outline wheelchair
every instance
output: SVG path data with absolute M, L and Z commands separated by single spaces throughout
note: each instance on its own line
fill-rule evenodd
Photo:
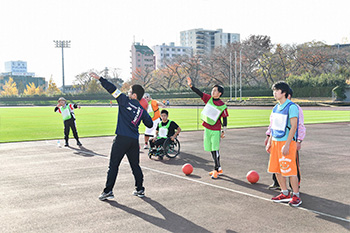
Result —
M 167 138 L 162 145 L 156 148 L 150 148 L 148 154 L 148 155 L 151 160 L 152 156 L 157 157 L 161 160 L 162 160 L 164 156 L 168 157 L 169 158 L 175 158 L 180 152 L 180 143 L 176 137 L 173 142 L 170 138 Z

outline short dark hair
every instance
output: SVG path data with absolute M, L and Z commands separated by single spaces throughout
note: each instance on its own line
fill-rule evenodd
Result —
M 132 85 L 132 93 L 137 95 L 137 99 L 140 101 L 142 98 L 144 94 L 144 89 L 141 85 L 135 84 L 136 85 Z
M 221 97 L 224 93 L 224 89 L 223 86 L 222 86 L 218 84 L 217 84 L 213 86 L 214 87 L 212 88 L 217 87 L 218 91 L 221 93 Z
M 292 88 L 290 88 L 289 93 L 292 98 L 293 96 L 293 92 Z
M 290 91 L 290 87 L 289 86 L 286 82 L 282 81 L 279 81 L 275 83 L 272 86 L 272 90 L 276 89 L 277 90 L 281 90 L 282 93 L 285 93 L 285 97 L 288 98 L 288 95 Z
M 166 114 L 168 116 L 169 115 L 167 110 L 163 109 L 161 112 L 161 114 Z

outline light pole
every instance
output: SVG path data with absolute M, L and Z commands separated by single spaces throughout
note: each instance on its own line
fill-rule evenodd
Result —
M 62 50 L 62 92 L 65 92 L 65 86 L 64 69 L 64 48 L 70 48 L 70 45 L 71 41 L 65 40 L 56 40 L 52 41 L 55 43 L 55 48 L 61 48 Z
M 235 84 L 235 102 L 237 99 L 237 53 L 235 50 L 235 81 L 234 79 L 235 83 L 234 86 Z
M 240 90 L 239 88 L 240 92 L 240 101 L 242 101 L 242 61 L 241 63 L 242 57 L 242 48 L 240 51 L 240 60 L 239 58 L 240 64 L 240 72 L 239 70 L 240 74 Z
M 230 59 L 229 74 L 230 88 L 230 101 L 232 101 L 232 52 L 230 52 Z

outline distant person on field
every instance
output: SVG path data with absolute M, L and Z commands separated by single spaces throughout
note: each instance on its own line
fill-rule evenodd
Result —
M 78 108 L 82 108 L 79 105 L 75 104 L 68 104 L 66 103 L 66 99 L 62 97 L 58 98 L 58 103 L 54 110 L 55 112 L 59 112 L 62 115 L 64 123 L 64 131 L 65 147 L 69 147 L 68 139 L 69 141 L 69 136 L 70 128 L 72 129 L 73 135 L 77 142 L 78 147 L 79 146 L 83 146 L 79 140 L 78 133 L 76 127 L 75 117 L 74 113 L 74 109 Z
M 156 128 L 160 121 L 161 121 L 160 116 L 160 111 L 159 106 L 166 107 L 162 103 L 151 98 L 150 94 L 149 93 L 145 93 L 143 97 L 148 102 L 148 106 L 146 110 L 147 110 L 148 114 L 152 117 L 153 122 L 153 126 L 151 127 L 146 127 L 144 136 L 145 146 L 144 144 L 144 149 L 148 149 L 148 142 L 150 137 L 154 137 L 155 131 Z
M 221 138 L 224 138 L 227 125 L 227 120 L 228 114 L 227 107 L 224 103 L 220 98 L 224 94 L 224 89 L 221 85 L 216 85 L 212 88 L 211 95 L 202 92 L 193 85 L 191 78 L 188 77 L 187 80 L 188 86 L 197 94 L 198 94 L 206 105 L 201 113 L 201 119 L 203 120 L 204 132 L 204 150 L 210 152 L 215 163 L 214 170 L 208 174 L 214 179 L 218 179 L 218 175 L 224 174 L 220 163 L 220 155 L 219 151 Z
M 273 109 L 271 115 L 271 136 L 268 141 L 266 146 L 266 150 L 270 155 L 268 170 L 269 173 L 275 173 L 280 187 L 281 187 L 281 194 L 271 199 L 275 202 L 288 202 L 290 206 L 297 207 L 302 203 L 299 192 L 297 173 L 297 165 L 296 161 L 297 151 L 297 144 L 296 144 L 298 128 L 298 121 L 299 111 L 297 106 L 287 98 L 289 93 L 290 88 L 288 84 L 282 81 L 278 81 L 272 87 L 274 97 L 278 102 Z M 291 196 L 286 184 L 286 177 L 289 177 L 293 191 L 293 196 Z
M 300 187 L 301 177 L 300 171 L 300 167 L 299 152 L 301 148 L 301 144 L 305 137 L 306 133 L 306 129 L 304 123 L 304 117 L 303 112 L 301 108 L 298 104 L 294 104 L 298 107 L 299 112 L 298 123 L 298 128 L 297 135 L 298 133 L 297 144 L 297 156 L 296 160 L 297 166 L 297 174 L 299 187 Z M 272 175 L 273 182 L 268 188 L 273 190 L 280 189 L 277 179 L 275 174 Z M 266 132 L 265 146 L 266 146 L 268 141 L 271 134 L 271 125 L 272 123 L 270 118 L 270 124 Z M 288 95 L 288 98 L 290 101 L 293 95 L 293 91 L 291 88 Z

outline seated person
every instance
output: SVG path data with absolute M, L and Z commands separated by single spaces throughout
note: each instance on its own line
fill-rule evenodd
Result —
M 174 121 L 168 120 L 168 111 L 166 110 L 162 110 L 161 113 L 161 117 L 162 121 L 160 122 L 159 123 L 156 129 L 156 134 L 154 138 L 150 140 L 150 144 L 151 148 L 158 147 L 164 144 L 164 143 L 167 138 L 171 138 L 172 142 L 178 136 L 181 131 L 181 129 Z

